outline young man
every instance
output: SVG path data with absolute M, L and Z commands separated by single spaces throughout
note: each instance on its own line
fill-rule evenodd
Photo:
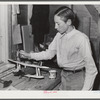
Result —
M 59 90 L 92 90 L 95 78 L 97 74 L 97 69 L 92 56 L 91 51 L 90 43 L 88 37 L 83 33 L 74 28 L 75 15 L 73 11 L 70 8 L 66 7 L 61 7 L 56 11 L 54 16 L 55 28 L 58 32 L 54 38 L 54 39 L 47 50 L 37 53 L 27 53 L 23 51 L 20 51 L 20 54 L 24 57 L 25 57 L 37 60 L 45 60 L 53 58 L 56 54 L 57 58 L 57 62 L 60 68 L 61 66 L 63 69 L 61 73 L 61 84 L 59 88 Z

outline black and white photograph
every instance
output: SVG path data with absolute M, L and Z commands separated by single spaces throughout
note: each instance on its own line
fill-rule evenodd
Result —
M 41 95 L 48 97 L 48 95 L 55 95 L 55 93 L 57 98 L 58 97 L 62 94 L 67 97 L 67 95 L 70 97 L 66 92 L 71 92 L 71 96 L 75 92 L 86 92 L 93 93 L 100 96 L 100 91 L 99 93 L 100 87 L 100 3 L 90 3 L 92 2 L 86 3 L 87 2 L 79 3 L 71 3 L 65 2 L 61 3 L 43 2 L 26 2 L 28 3 L 21 2 L 17 3 L 13 2 L 3 3 L 1 1 L 0 6 L 0 90 L 6 94 L 6 92 L 12 96 L 12 90 L 16 94 L 19 90 L 19 92 L 25 91 L 32 95 L 36 91 L 35 96 L 39 97 L 40 96 L 38 92 L 42 93 Z M 27 97 L 27 95 L 24 96 Z

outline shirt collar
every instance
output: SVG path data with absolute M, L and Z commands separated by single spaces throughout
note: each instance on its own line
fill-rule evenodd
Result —
M 75 34 L 76 28 L 75 30 L 75 26 L 74 29 L 71 31 L 67 33 L 62 34 L 61 37 L 61 38 L 65 36 L 66 35 L 68 39 Z

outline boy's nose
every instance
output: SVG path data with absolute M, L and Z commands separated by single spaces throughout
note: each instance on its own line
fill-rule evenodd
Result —
M 55 29 L 57 29 L 57 25 L 55 25 Z

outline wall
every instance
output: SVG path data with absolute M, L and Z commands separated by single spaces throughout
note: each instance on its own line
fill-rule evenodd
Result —
M 98 33 L 98 27 L 94 20 L 93 21 L 92 17 L 84 5 L 74 5 L 73 8 L 75 12 L 76 12 L 78 16 L 80 21 L 82 22 L 82 19 L 85 17 L 90 17 L 91 18 L 90 29 L 90 37 L 92 38 L 96 38 Z M 82 29 L 81 28 L 81 30 L 82 30 Z
M 8 50 L 8 9 L 9 11 L 8 7 L 10 6 L 6 5 L 0 5 L 0 60 L 4 61 L 5 63 L 8 59 L 8 53 L 9 55 Z
M 76 12 L 79 19 L 82 24 L 83 24 L 84 20 L 83 22 L 83 18 L 87 18 L 87 17 L 91 19 L 89 23 L 89 26 L 88 29 L 89 29 L 88 33 L 84 33 L 87 34 L 89 37 L 91 42 L 91 46 L 93 54 L 94 59 L 98 69 L 100 70 L 99 65 L 99 51 L 100 53 L 99 49 L 99 45 L 98 40 L 99 42 L 98 37 L 98 33 L 99 35 L 98 29 L 98 25 L 94 20 L 92 16 L 89 12 L 85 6 L 86 5 L 74 5 L 73 8 L 74 11 Z M 87 26 L 85 30 L 84 25 L 85 27 L 88 23 L 86 23 L 88 22 L 84 23 L 83 30 L 81 26 L 83 25 L 80 25 L 80 30 L 84 32 L 86 29 L 87 29 Z

